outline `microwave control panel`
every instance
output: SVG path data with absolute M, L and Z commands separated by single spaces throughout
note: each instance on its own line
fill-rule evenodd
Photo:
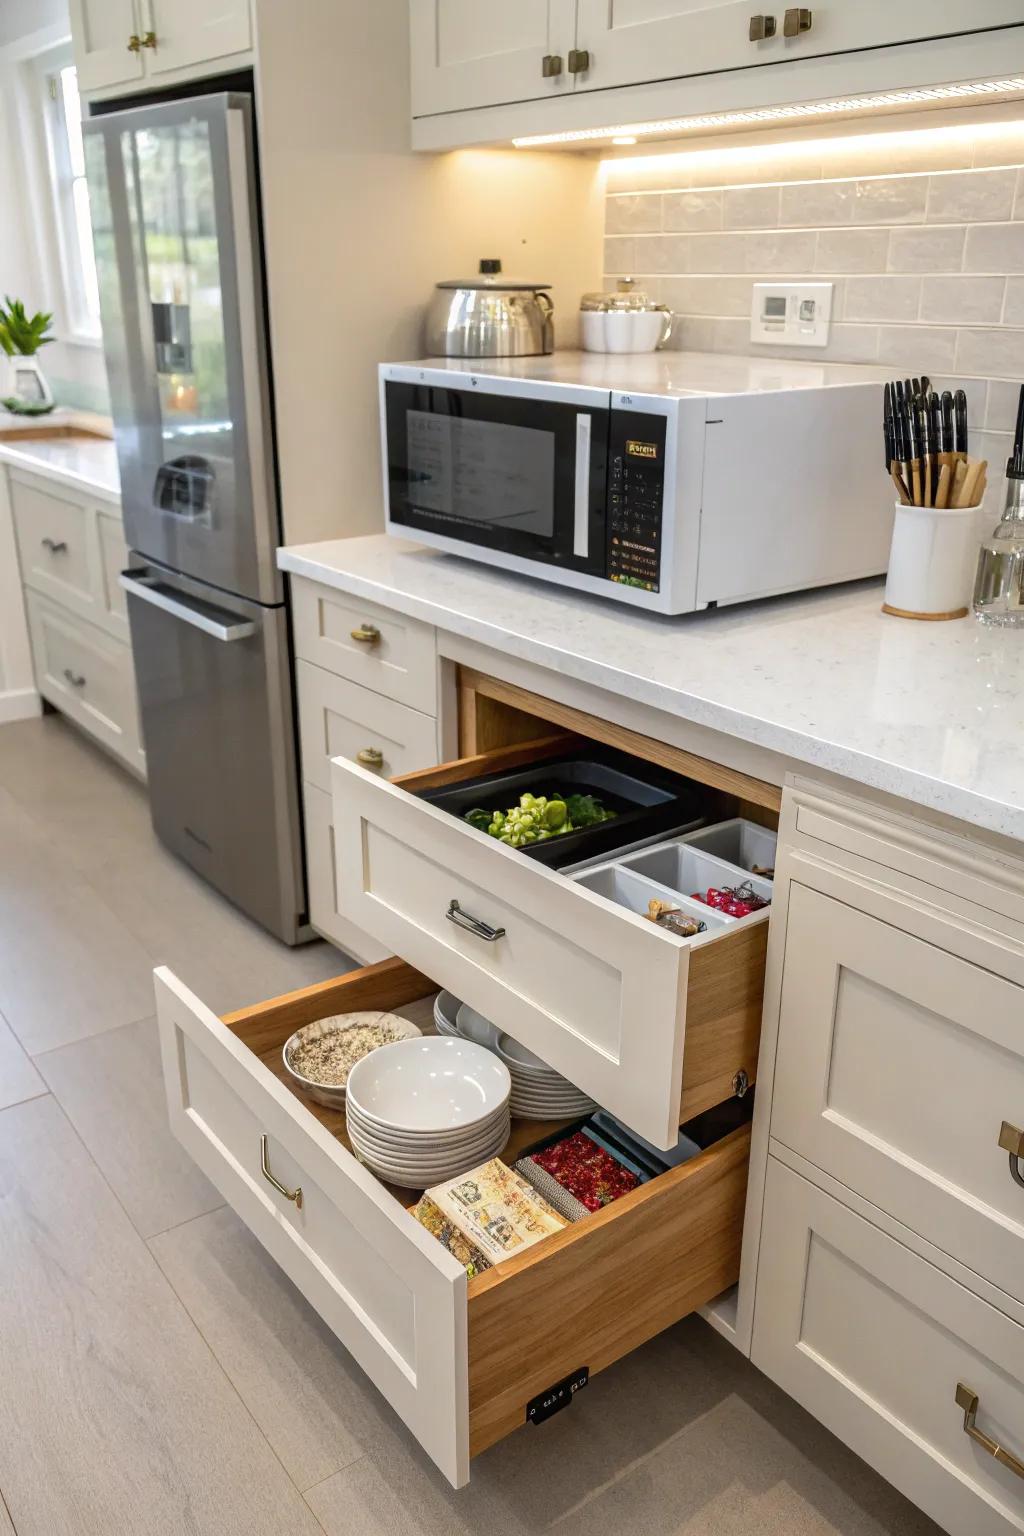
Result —
M 607 577 L 614 582 L 659 592 L 664 493 L 666 418 L 660 415 L 613 409 L 610 416 L 607 540 Z

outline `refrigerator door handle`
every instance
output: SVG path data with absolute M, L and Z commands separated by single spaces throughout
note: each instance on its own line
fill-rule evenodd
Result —
M 157 588 L 157 578 L 135 570 L 121 572 L 119 579 L 120 586 L 128 593 L 162 610 L 222 642 L 231 642 L 248 638 L 256 633 L 256 624 L 241 618 L 227 624 L 219 622 L 181 598 L 173 598 Z

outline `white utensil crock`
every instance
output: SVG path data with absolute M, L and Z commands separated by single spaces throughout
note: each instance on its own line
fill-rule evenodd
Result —
M 928 620 L 958 619 L 969 613 L 977 542 L 976 524 L 977 508 L 949 509 L 909 506 L 898 503 L 896 507 L 883 611 L 896 616 Z
M 581 337 L 584 350 L 620 354 L 654 352 L 667 341 L 672 328 L 672 314 L 666 310 L 648 310 L 610 311 L 581 311 Z

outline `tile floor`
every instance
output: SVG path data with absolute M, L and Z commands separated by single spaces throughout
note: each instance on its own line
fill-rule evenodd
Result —
M 933 1536 L 939 1531 L 697 1319 L 688 1320 L 598 1377 L 568 1412 L 538 1431 L 523 1430 L 476 1461 L 470 1488 L 451 1491 L 332 1336 L 171 1139 L 165 1127 L 150 978 L 154 963 L 167 963 L 220 1012 L 338 973 L 348 962 L 325 944 L 289 951 L 256 929 L 167 855 L 151 836 L 144 791 L 54 715 L 0 731 L 0 1536 L 343 1536 L 525 1536 L 555 1529 L 567 1536 Z

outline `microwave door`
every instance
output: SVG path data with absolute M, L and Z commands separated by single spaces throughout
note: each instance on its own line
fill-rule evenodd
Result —
M 384 386 L 390 520 L 393 524 L 452 542 L 583 571 L 603 570 L 605 555 L 605 510 L 609 410 L 586 402 L 391 381 Z
M 92 163 L 106 178 L 101 287 L 111 374 L 117 376 L 115 408 L 126 529 L 131 545 L 161 563 L 233 592 L 265 602 L 281 601 L 281 581 L 274 567 L 277 519 L 270 451 L 269 409 L 248 105 L 239 98 L 220 95 L 113 114 L 89 124 Z

